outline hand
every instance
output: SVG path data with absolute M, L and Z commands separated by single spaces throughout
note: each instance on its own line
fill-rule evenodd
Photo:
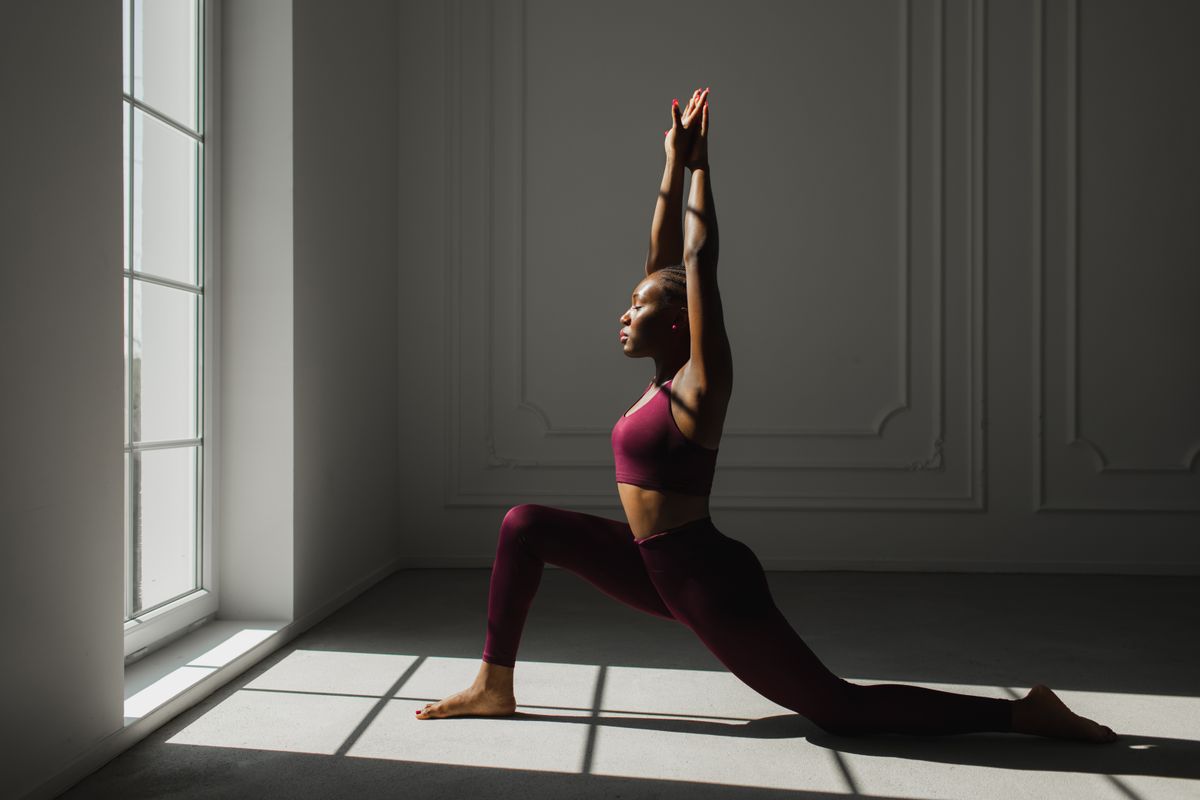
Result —
M 697 99 L 701 91 L 697 89 L 689 100 L 686 108 L 681 111 L 677 99 L 673 102 L 671 110 L 672 127 L 664 131 L 664 148 L 668 161 L 674 162 L 685 158 L 691 151 L 694 134 L 696 129 L 687 127 L 698 111 Z
M 689 146 L 679 151 L 685 154 L 685 166 L 690 169 L 708 168 L 708 149 L 707 144 L 709 117 L 709 108 L 708 104 L 709 88 L 705 88 L 702 92 L 698 89 L 689 103 L 688 114 L 680 119 L 685 130 L 682 139 L 687 141 Z

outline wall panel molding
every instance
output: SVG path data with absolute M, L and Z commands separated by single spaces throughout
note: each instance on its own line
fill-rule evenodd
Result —
M 901 235 L 898 251 L 900 393 L 860 427 L 727 425 L 711 505 L 715 508 L 982 510 L 985 506 L 983 479 L 983 200 L 983 68 L 985 32 L 982 0 L 960 5 L 914 1 L 905 5 L 898 31 L 899 148 Z M 446 341 L 449 345 L 446 506 L 506 506 L 526 497 L 569 506 L 619 508 L 608 447 L 611 425 L 556 424 L 549 404 L 530 395 L 527 352 L 526 145 L 528 2 L 490 3 L 451 2 L 445 6 L 446 100 Z M 924 257 L 914 266 L 914 244 Z
M 1038 433 L 1035 464 L 1035 511 L 1200 511 L 1200 478 L 1195 471 L 1200 459 L 1200 441 L 1180 445 L 1180 457 L 1173 463 L 1136 464 L 1115 460 L 1097 439 L 1099 434 L 1082 431 L 1080 374 L 1082 283 L 1080 203 L 1081 161 L 1081 81 L 1084 69 L 1079 0 L 1042 0 L 1035 18 L 1039 57 L 1035 77 L 1038 142 L 1037 172 L 1038 187 L 1035 240 L 1038 244 L 1035 291 L 1035 429 Z M 1105 396 L 1088 399 L 1103 404 Z

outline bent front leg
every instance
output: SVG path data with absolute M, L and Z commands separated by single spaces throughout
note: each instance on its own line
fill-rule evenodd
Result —
M 589 514 L 537 504 L 522 504 L 509 509 L 501 524 L 489 589 L 487 635 L 483 651 L 483 661 L 509 667 L 514 666 L 525 621 L 540 583 L 545 563 L 553 564 L 582 577 L 608 595 L 633 608 L 664 619 L 673 619 L 671 612 L 663 602 L 646 572 L 630 527 L 625 523 Z

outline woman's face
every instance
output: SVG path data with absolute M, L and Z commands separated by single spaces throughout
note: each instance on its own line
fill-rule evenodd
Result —
M 679 310 L 665 303 L 659 282 L 649 276 L 636 286 L 631 297 L 631 306 L 620 318 L 619 340 L 626 355 L 632 357 L 644 357 L 661 351 L 672 333 L 671 326 Z

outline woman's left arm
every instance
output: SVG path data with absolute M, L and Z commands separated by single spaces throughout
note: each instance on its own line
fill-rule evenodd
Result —
M 683 261 L 686 267 L 688 320 L 690 331 L 690 360 L 688 370 L 691 382 L 702 393 L 726 393 L 732 388 L 732 355 L 724 323 L 722 303 L 717 283 L 717 268 L 719 249 L 718 227 L 711 185 L 707 146 L 709 110 L 706 89 L 702 96 L 700 126 L 686 165 L 692 170 L 689 197 Z

